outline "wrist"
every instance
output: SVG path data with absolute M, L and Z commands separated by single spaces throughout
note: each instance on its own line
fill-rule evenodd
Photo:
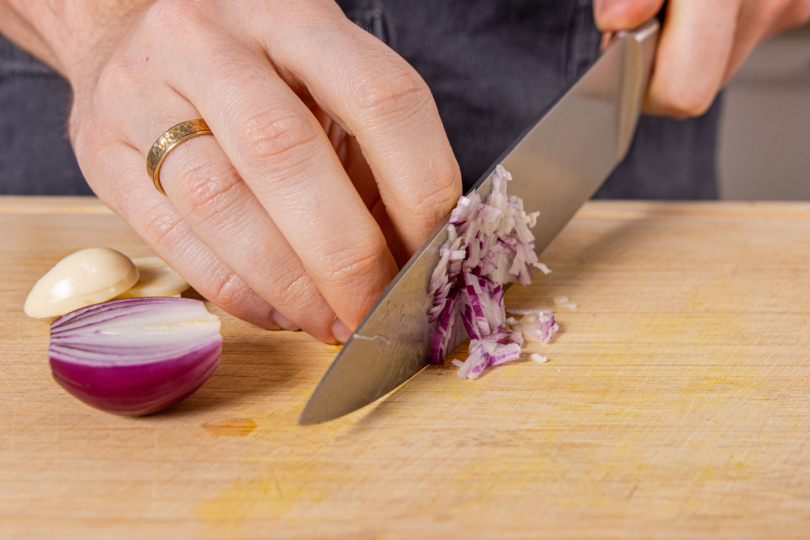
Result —
M 48 2 L 33 2 L 29 0 L 0 0 L 4 11 L 10 13 L 6 24 L 1 28 L 9 38 L 63 75 L 71 84 L 75 92 L 89 73 L 97 72 L 106 55 L 105 51 L 113 48 L 117 37 L 124 31 L 131 16 L 156 0 L 60 0 Z

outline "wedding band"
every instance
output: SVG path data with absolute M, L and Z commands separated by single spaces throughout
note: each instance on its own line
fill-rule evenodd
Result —
M 211 130 L 203 119 L 195 119 L 179 123 L 172 127 L 162 134 L 152 146 L 147 156 L 147 171 L 155 186 L 158 191 L 165 196 L 166 194 L 162 187 L 159 176 L 160 169 L 163 162 L 170 152 L 177 146 L 183 142 L 197 136 L 212 134 Z

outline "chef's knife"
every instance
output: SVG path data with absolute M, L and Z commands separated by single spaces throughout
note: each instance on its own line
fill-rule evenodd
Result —
M 584 75 L 564 90 L 534 125 L 518 138 L 472 188 L 484 197 L 491 189 L 491 174 L 500 162 L 513 174 L 508 191 L 522 198 L 527 211 L 541 211 L 540 217 L 534 230 L 536 251 L 542 252 L 582 205 L 588 200 L 625 156 L 631 143 L 652 69 L 660 24 L 655 20 L 638 30 L 619 34 Z M 439 249 L 447 236 L 448 217 L 400 272 L 367 315 L 338 355 L 311 397 L 299 420 L 301 424 L 321 423 L 352 412 L 378 399 L 407 381 L 426 366 L 433 329 L 426 315 L 433 302 L 429 292 L 430 276 L 439 258 Z

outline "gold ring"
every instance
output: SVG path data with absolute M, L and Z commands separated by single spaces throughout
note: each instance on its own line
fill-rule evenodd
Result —
M 161 194 L 166 195 L 162 187 L 159 176 L 160 169 L 163 162 L 170 152 L 177 146 L 183 142 L 196 136 L 213 134 L 204 119 L 195 119 L 179 123 L 172 127 L 162 134 L 152 146 L 147 156 L 147 171 L 153 182 L 155 187 Z

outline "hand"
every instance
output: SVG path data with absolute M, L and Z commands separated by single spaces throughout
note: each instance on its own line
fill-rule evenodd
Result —
M 66 47 L 57 61 L 75 89 L 70 131 L 80 164 L 93 190 L 204 296 L 232 314 L 266 328 L 302 328 L 324 342 L 346 339 L 398 271 L 395 255 L 404 263 L 454 206 L 461 193 L 460 174 L 429 89 L 415 71 L 383 43 L 350 22 L 332 0 L 275 0 L 268 2 L 225 0 L 159 0 L 95 31 L 92 48 Z M 168 197 L 158 194 L 145 171 L 145 156 L 156 139 L 176 122 L 203 117 L 215 135 L 193 138 L 174 149 L 163 164 L 160 177 Z
M 810 0 L 669 0 L 656 62 L 645 105 L 645 112 L 681 118 L 700 115 L 710 107 L 716 95 L 739 68 L 757 44 L 777 33 L 806 23 L 810 17 Z M 654 16 L 663 7 L 663 0 L 593 0 L 597 27 L 606 32 L 631 29 L 639 26 Z

